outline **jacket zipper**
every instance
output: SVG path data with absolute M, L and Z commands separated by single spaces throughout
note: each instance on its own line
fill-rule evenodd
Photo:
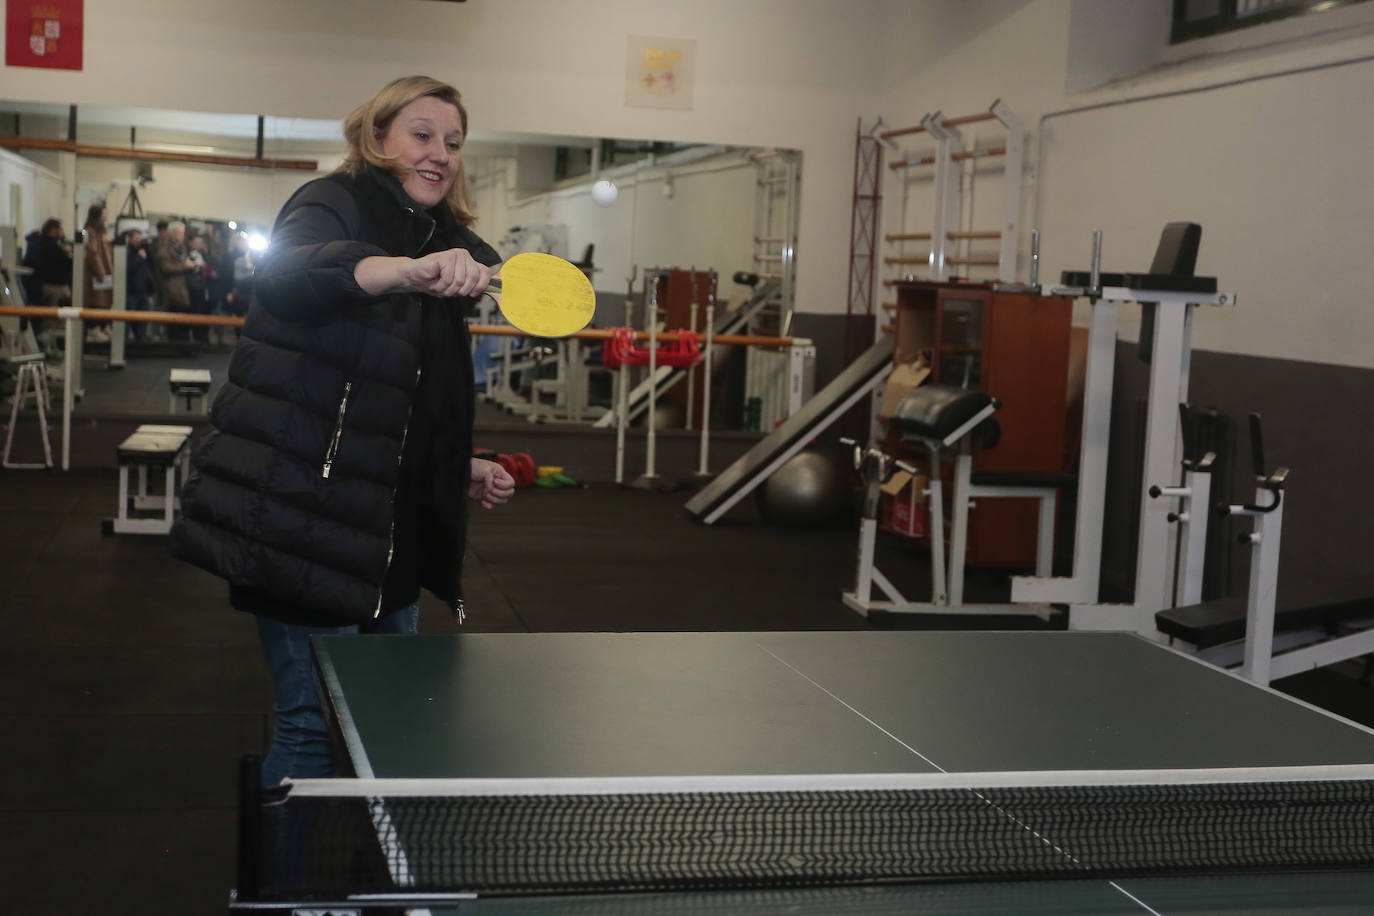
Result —
M 375 620 L 380 616 L 382 605 L 385 579 L 394 556 L 395 502 L 397 488 L 392 488 L 390 502 L 392 511 L 388 534 L 388 547 L 383 576 L 383 586 L 379 590 L 373 616 Z M 405 444 L 408 435 L 409 421 L 413 412 L 413 399 L 407 410 L 406 419 L 402 432 L 401 446 L 398 455 L 397 462 L 399 479 L 399 469 L 403 461 Z M 421 377 L 422 367 L 416 367 L 416 383 L 417 389 Z
M 330 477 L 333 463 L 337 455 L 342 436 L 345 414 L 353 385 L 353 381 L 346 381 L 344 392 L 339 404 L 336 425 L 324 461 L 322 469 L 322 477 L 326 479 Z
M 394 517 L 396 489 L 391 492 L 392 520 L 389 528 L 387 557 L 384 572 L 384 580 L 394 555 Z M 403 459 L 405 443 L 408 433 L 409 423 L 413 410 L 413 400 L 407 410 L 406 421 L 402 432 L 401 449 L 397 460 L 398 468 Z M 437 221 L 430 217 L 426 217 L 430 224 L 428 233 L 418 249 L 417 254 L 421 252 L 431 239 L 437 227 Z M 459 624 L 463 622 L 465 618 L 463 603 L 460 597 L 455 606 Z M 377 601 L 374 611 L 374 619 L 380 616 L 383 597 L 382 590 L 379 589 Z M 416 367 L 416 387 L 418 388 L 422 372 L 422 367 Z M 418 216 L 412 208 L 406 208 L 409 213 Z
M 437 220 L 425 214 L 424 218 L 429 221 L 429 230 L 425 238 L 419 246 L 417 250 L 417 255 L 423 251 L 425 247 L 431 239 L 437 227 Z M 421 215 L 417 213 L 412 208 L 406 207 L 407 212 L 417 217 Z

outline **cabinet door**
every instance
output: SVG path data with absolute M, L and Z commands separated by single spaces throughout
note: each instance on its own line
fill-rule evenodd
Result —
M 937 313 L 937 339 L 935 347 L 936 375 L 938 383 L 972 389 L 981 389 L 984 377 L 984 342 L 987 306 L 986 298 L 972 295 L 941 293 Z

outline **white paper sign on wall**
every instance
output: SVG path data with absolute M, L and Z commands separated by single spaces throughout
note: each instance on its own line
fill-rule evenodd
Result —
M 626 80 L 626 105 L 630 107 L 645 107 L 687 110 L 693 108 L 693 93 L 695 58 L 695 40 L 639 36 L 628 36 Z

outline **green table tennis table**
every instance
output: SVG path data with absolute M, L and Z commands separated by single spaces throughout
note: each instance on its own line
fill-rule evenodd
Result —
M 357 779 L 493 779 L 768 777 L 855 774 L 958 774 L 1360 766 L 1374 764 L 1374 732 L 1131 634 L 1079 632 L 920 632 L 914 631 L 630 634 L 482 634 L 447 636 L 316 637 L 314 646 L 321 683 Z M 1034 913 L 1367 912 L 1374 908 L 1374 871 L 1329 871 L 1013 881 L 946 882 L 782 889 L 435 899 L 433 913 Z

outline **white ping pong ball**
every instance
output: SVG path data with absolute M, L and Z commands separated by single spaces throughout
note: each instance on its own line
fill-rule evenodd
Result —
M 605 207 L 613 203 L 618 198 L 618 187 L 611 181 L 602 179 L 596 182 L 591 191 L 591 197 L 597 205 Z

